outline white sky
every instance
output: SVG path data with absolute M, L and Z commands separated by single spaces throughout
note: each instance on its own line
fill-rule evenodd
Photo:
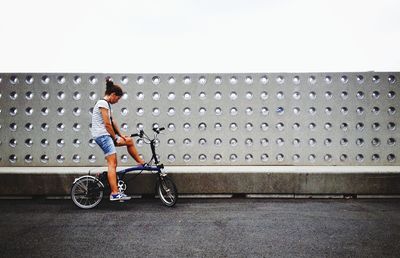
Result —
M 202 73 L 235 72 L 303 72 L 400 71 L 400 1 L 396 0 L 259 0 L 112 0 L 0 0 L 0 72 L 81 72 L 134 73 Z

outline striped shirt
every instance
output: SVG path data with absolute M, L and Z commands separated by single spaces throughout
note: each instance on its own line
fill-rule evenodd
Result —
M 92 117 L 92 126 L 91 131 L 93 139 L 103 135 L 110 135 L 107 131 L 101 113 L 100 108 L 104 108 L 108 110 L 108 114 L 110 118 L 111 116 L 109 106 L 106 100 L 102 99 L 97 101 L 96 105 L 94 107 Z

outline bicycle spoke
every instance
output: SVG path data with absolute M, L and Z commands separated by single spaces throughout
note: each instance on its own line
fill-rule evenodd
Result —
M 85 186 L 80 183 L 76 186 L 80 188 L 78 189 L 80 189 L 84 192 L 88 191 L 86 190 L 88 189 L 83 187 Z

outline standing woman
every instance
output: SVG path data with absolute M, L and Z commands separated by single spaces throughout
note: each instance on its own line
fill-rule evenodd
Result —
M 108 164 L 108 179 L 111 190 L 110 201 L 121 200 L 129 200 L 132 198 L 122 193 L 118 192 L 116 171 L 117 163 L 116 146 L 126 146 L 129 153 L 138 163 L 144 165 L 144 161 L 139 156 L 131 137 L 121 134 L 118 126 L 112 118 L 111 111 L 111 105 L 117 103 L 123 94 L 123 92 L 120 86 L 114 84 L 110 78 L 106 78 L 106 88 L 105 95 L 103 99 L 98 100 L 93 110 L 92 121 L 92 136 L 103 151 Z

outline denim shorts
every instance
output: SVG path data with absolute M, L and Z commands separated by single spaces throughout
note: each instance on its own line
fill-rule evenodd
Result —
M 116 153 L 116 148 L 114 143 L 110 135 L 104 135 L 97 137 L 95 140 L 96 142 L 103 151 L 106 157 L 107 156 Z

